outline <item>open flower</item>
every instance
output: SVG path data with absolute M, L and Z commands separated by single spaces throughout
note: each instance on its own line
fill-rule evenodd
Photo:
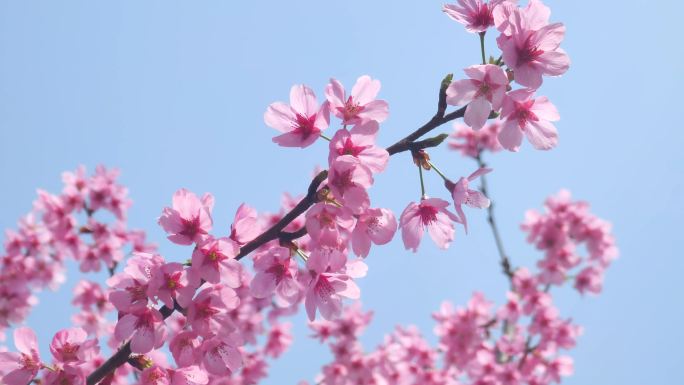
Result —
M 131 350 L 133 353 L 144 354 L 160 346 L 164 340 L 165 330 L 163 322 L 163 317 L 158 310 L 151 308 L 144 308 L 125 315 L 118 320 L 114 332 L 115 337 L 121 342 L 130 337 L 131 337 Z
M 30 383 L 37 374 L 42 365 L 39 354 L 36 336 L 32 329 L 25 327 L 16 328 L 13 335 L 15 345 L 19 353 L 7 352 L 0 352 L 0 374 L 5 374 L 2 378 L 2 383 L 9 385 L 25 385 Z
M 54 336 L 50 346 L 50 350 L 55 360 L 62 363 L 82 363 L 94 357 L 100 351 L 96 339 L 87 340 L 87 334 L 82 328 L 72 328 L 58 331 Z
M 256 258 L 254 264 L 255 274 L 250 287 L 252 295 L 258 298 L 267 298 L 275 292 L 281 297 L 291 303 L 295 303 L 299 298 L 301 291 L 301 287 L 296 279 L 297 269 L 297 264 L 292 260 L 290 250 L 284 247 L 274 247 Z
M 185 189 L 180 189 L 174 194 L 172 208 L 165 207 L 158 222 L 169 235 L 168 239 L 177 244 L 186 245 L 201 241 L 206 234 L 208 234 L 212 227 L 211 211 L 213 207 L 214 201 L 213 197 L 209 194 L 205 194 L 201 200 L 193 193 Z
M 501 107 L 508 83 L 508 79 L 502 68 L 496 65 L 490 64 L 484 65 L 474 65 L 463 70 L 471 78 L 453 81 L 446 90 L 447 102 L 452 105 L 462 106 L 467 104 L 466 110 L 464 116 L 464 122 L 469 126 L 476 130 L 483 127 L 492 111 L 498 111 Z
M 495 7 L 506 0 L 491 0 L 488 2 L 481 0 L 459 0 L 455 4 L 445 4 L 442 9 L 448 17 L 464 25 L 467 31 L 473 33 L 478 33 L 486 31 L 489 27 L 494 25 L 493 11 Z
M 336 249 L 318 249 L 313 251 L 305 264 L 308 270 L 307 285 L 305 300 L 305 307 L 310 321 L 314 321 L 317 308 L 323 317 L 329 320 L 339 316 L 342 310 L 342 298 L 356 299 L 360 298 L 360 290 L 353 279 L 365 276 L 367 271 L 367 266 L 361 261 L 347 261 L 346 256 Z
M 559 47 L 564 37 L 566 27 L 561 23 L 547 24 L 550 13 L 547 7 L 537 0 L 531 0 L 526 8 L 502 7 L 495 12 L 499 30 L 503 32 L 497 39 L 497 43 L 502 52 L 503 60 L 514 72 L 515 81 L 521 85 L 534 89 L 540 88 L 542 82 L 542 75 L 559 76 L 568 70 L 570 63 L 570 59 L 563 49 Z
M 329 145 L 329 154 L 328 161 L 330 165 L 339 157 L 347 155 L 358 158 L 363 165 L 369 168 L 372 172 L 377 173 L 382 172 L 385 168 L 389 159 L 389 153 L 383 148 L 376 145 L 376 138 L 379 127 L 377 121 L 369 121 L 355 125 L 351 130 L 343 129 L 338 130 L 332 138 Z
M 402 213 L 400 219 L 400 225 L 402 232 L 402 239 L 406 249 L 410 249 L 416 252 L 421 241 L 423 234 L 426 229 L 437 246 L 442 249 L 446 249 L 454 238 L 455 231 L 453 222 L 461 222 L 457 216 L 446 209 L 450 205 L 447 201 L 437 198 L 423 198 L 420 203 L 411 202 Z
M 388 105 L 386 101 L 382 100 L 376 100 L 376 98 L 381 86 L 379 80 L 373 80 L 369 75 L 364 75 L 358 78 L 352 89 L 351 94 L 347 97 L 343 85 L 335 79 L 331 79 L 325 90 L 326 97 L 331 107 L 333 114 L 342 120 L 343 125 L 352 124 L 357 124 L 369 121 L 383 122 L 388 117 Z
M 304 85 L 294 85 L 290 92 L 290 105 L 281 102 L 271 103 L 264 115 L 264 120 L 267 125 L 283 133 L 273 138 L 273 142 L 285 147 L 307 147 L 318 139 L 322 131 L 329 126 L 329 103 L 325 102 L 319 106 L 314 93 L 310 88 Z
M 533 99 L 533 91 L 526 89 L 520 89 L 508 93 L 503 104 L 501 118 L 504 122 L 498 137 L 500 144 L 509 151 L 518 151 L 522 140 L 523 133 L 535 148 L 541 150 L 548 150 L 556 146 L 558 142 L 557 128 L 550 122 L 559 120 L 560 116 L 555 106 L 545 96 Z
M 377 245 L 383 245 L 391 241 L 397 229 L 397 222 L 395 216 L 389 209 L 379 208 L 372 208 L 366 210 L 361 214 L 357 218 L 356 224 L 352 233 L 352 248 L 355 254 L 361 257 L 366 257 L 370 250 L 371 242 Z

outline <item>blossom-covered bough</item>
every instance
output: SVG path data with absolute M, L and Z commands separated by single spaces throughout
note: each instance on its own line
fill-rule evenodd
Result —
M 260 213 L 245 203 L 238 208 L 230 230 L 221 235 L 212 234 L 214 196 L 181 189 L 174 194 L 171 206 L 164 208 L 158 222 L 174 244 L 192 246 L 182 261 L 167 261 L 139 230 L 127 230 L 125 218 L 131 204 L 126 188 L 116 183 L 117 172 L 100 167 L 89 177 L 83 168 L 63 174 L 64 188 L 60 195 L 39 191 L 34 210 L 19 222 L 19 229 L 7 231 L 0 275 L 0 334 L 12 328 L 17 353 L 0 347 L 0 385 L 25 385 L 32 382 L 65 385 L 125 384 L 158 385 L 254 384 L 267 377 L 268 359 L 279 358 L 292 342 L 291 325 L 284 320 L 303 305 L 316 337 L 329 345 L 334 359 L 316 377 L 316 384 L 556 384 L 572 372 L 572 360 L 565 352 L 574 347 L 581 328 L 562 316 L 553 304 L 552 289 L 571 281 L 580 293 L 600 293 L 605 270 L 618 255 L 608 223 L 592 214 L 587 203 L 573 200 L 567 190 L 547 199 L 544 212 L 529 211 L 521 228 L 543 256 L 535 270 L 514 266 L 504 249 L 485 180 L 492 170 L 483 162 L 486 152 L 519 151 L 524 135 L 534 148 L 546 151 L 558 145 L 557 110 L 545 96 L 536 96 L 544 76 L 559 76 L 569 68 L 569 58 L 559 46 L 565 33 L 562 23 L 549 24 L 550 10 L 538 0 L 520 6 L 513 0 L 463 0 L 444 6 L 444 13 L 480 36 L 482 63 L 464 69 L 466 77 L 458 81 L 449 73 L 440 84 L 436 114 L 423 125 L 385 149 L 375 142 L 381 123 L 389 116 L 388 102 L 377 99 L 381 82 L 366 75 L 359 77 L 349 93 L 340 81 L 331 79 L 320 102 L 312 89 L 304 85 L 292 86 L 288 103 L 271 103 L 264 116 L 265 123 L 281 133 L 272 140 L 280 146 L 305 148 L 328 141 L 328 169 L 316 173 L 303 197 L 297 199 L 285 194 L 279 214 Z M 503 272 L 511 286 L 499 307 L 477 292 L 465 307 L 455 308 L 447 302 L 433 315 L 438 343 L 432 347 L 414 327 L 398 328 L 373 350 L 365 350 L 357 338 L 373 317 L 356 303 L 345 306 L 344 299 L 359 300 L 360 291 L 354 280 L 367 275 L 365 260 L 373 247 L 388 244 L 399 230 L 405 249 L 417 252 L 426 230 L 437 246 L 445 250 L 453 242 L 459 224 L 468 232 L 465 207 L 486 209 Z M 34 292 L 46 287 L 56 288 L 63 280 L 66 259 L 73 258 L 83 273 L 108 269 L 107 287 L 84 279 L 75 287 L 73 303 L 81 309 L 73 318 L 73 327 L 57 332 L 50 345 L 51 360 L 42 356 L 33 330 L 21 324 L 36 301 Z M 372 205 L 369 190 L 393 155 L 410 151 L 420 179 L 421 195 L 397 216 L 393 210 Z M 440 146 L 450 136 L 444 133 L 425 138 L 427 134 L 460 117 L 448 146 L 479 165 L 470 175 L 452 179 L 431 160 L 427 151 Z M 423 182 L 424 172 L 443 178 L 446 199 L 427 196 Z M 486 59 L 484 37 L 489 30 L 499 31 L 496 41 L 502 55 Z M 331 127 L 331 115 L 339 120 L 339 129 L 328 138 L 323 132 Z M 106 359 L 99 346 L 104 341 L 114 353 Z M 250 256 L 251 269 L 240 262 Z

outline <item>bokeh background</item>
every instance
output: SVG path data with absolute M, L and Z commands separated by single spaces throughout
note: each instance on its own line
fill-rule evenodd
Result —
M 279 148 L 270 141 L 275 132 L 264 125 L 262 115 L 269 102 L 286 99 L 291 84 L 306 83 L 320 94 L 331 75 L 350 87 L 359 75 L 368 74 L 383 81 L 381 96 L 390 103 L 391 116 L 384 124 L 378 141 L 387 146 L 421 124 L 434 112 L 439 81 L 448 71 L 461 75 L 461 69 L 479 61 L 478 39 L 441 13 L 442 1 L 294 1 L 112 2 L 0 1 L 0 228 L 14 228 L 17 219 L 29 210 L 38 186 L 54 192 L 61 190 L 60 173 L 84 164 L 92 171 L 97 164 L 118 167 L 135 203 L 129 214 L 130 226 L 145 229 L 168 259 L 187 259 L 190 249 L 170 245 L 155 220 L 179 187 L 216 195 L 215 233 L 228 232 L 235 209 L 243 200 L 263 211 L 277 211 L 282 192 L 303 193 L 315 165 L 326 163 L 326 146 L 322 142 L 304 150 Z M 564 46 L 574 62 L 565 77 L 547 79 L 541 91 L 561 110 L 560 145 L 551 152 L 536 151 L 526 143 L 519 153 L 500 153 L 487 159 L 495 170 L 489 179 L 504 240 L 515 265 L 533 265 L 539 256 L 518 228 L 526 209 L 540 207 L 548 195 L 568 187 L 576 197 L 590 202 L 595 213 L 612 221 L 622 256 L 608 272 L 603 295 L 583 298 L 570 289 L 556 291 L 559 308 L 586 328 L 574 355 L 576 373 L 566 384 L 607 384 L 684 383 L 684 337 L 682 232 L 684 136 L 681 124 L 684 50 L 678 25 L 684 6 L 677 1 L 588 2 L 549 0 L 553 19 L 568 25 Z M 371 348 L 396 325 L 415 324 L 432 337 L 431 313 L 446 299 L 462 305 L 476 289 L 501 303 L 507 286 L 483 212 L 470 210 L 471 234 L 460 232 L 451 248 L 443 253 L 426 241 L 417 255 L 404 250 L 399 239 L 371 254 L 369 276 L 360 281 L 364 306 L 375 310 L 375 320 L 362 339 Z M 296 342 L 284 358 L 272 364 L 269 384 L 284 384 L 312 378 L 329 358 L 326 348 L 311 340 L 303 316 L 294 317 Z M 409 155 L 396 156 L 371 192 L 375 203 L 399 212 L 420 194 L 418 182 Z M 44 355 L 52 333 L 70 324 L 70 291 L 80 273 L 71 266 L 68 283 L 57 292 L 44 292 L 27 323 L 38 330 Z M 467 175 L 476 165 L 444 148 L 430 153 L 439 165 L 452 176 Z M 428 192 L 434 196 L 446 196 L 436 175 L 428 180 Z M 488 52 L 495 52 L 494 35 L 487 36 Z

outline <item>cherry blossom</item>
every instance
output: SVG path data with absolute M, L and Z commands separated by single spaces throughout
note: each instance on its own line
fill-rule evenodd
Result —
M 493 171 L 487 168 L 480 168 L 467 177 L 462 177 L 455 183 L 449 181 L 445 182 L 446 187 L 451 192 L 457 216 L 460 218 L 459 222 L 463 224 L 467 234 L 468 229 L 467 220 L 462 208 L 464 204 L 470 207 L 477 208 L 487 208 L 490 204 L 490 200 L 479 191 L 471 189 L 470 190 L 469 183 L 481 176 Z
M 131 351 L 134 353 L 144 354 L 159 346 L 163 343 L 164 333 L 163 317 L 158 310 L 150 308 L 137 309 L 119 319 L 117 323 L 114 331 L 116 338 L 122 341 L 131 337 Z
M 301 293 L 302 289 L 296 278 L 297 272 L 296 262 L 292 260 L 290 250 L 283 247 L 274 247 L 265 253 L 259 256 L 255 259 L 254 266 L 256 273 L 251 283 L 251 293 L 258 298 L 268 298 L 275 292 L 282 298 L 291 303 L 296 303 Z
M 14 330 L 13 336 L 15 345 L 19 353 L 0 352 L 0 374 L 4 374 L 2 378 L 3 383 L 10 385 L 25 385 L 31 382 L 42 366 L 35 334 L 30 328 L 25 327 L 21 327 Z
M 238 207 L 233 224 L 231 226 L 231 233 L 230 238 L 235 242 L 239 244 L 245 244 L 253 239 L 262 232 L 261 227 L 258 222 L 258 216 L 255 209 L 243 203 Z
M 332 319 L 342 312 L 342 298 L 358 299 L 361 291 L 352 279 L 365 276 L 367 268 L 363 262 L 359 261 L 348 262 L 344 255 L 335 249 L 329 250 L 316 250 L 309 257 L 306 263 L 309 274 L 309 278 L 304 278 L 307 285 L 305 301 L 306 312 L 310 320 L 315 319 L 316 308 L 325 319 Z
M 221 238 L 215 239 L 210 237 L 192 252 L 192 266 L 189 276 L 194 277 L 196 276 L 211 283 L 218 283 L 222 281 L 234 288 L 239 286 L 239 276 L 241 269 L 241 265 L 234 259 L 239 250 L 237 245 L 230 238 Z M 198 279 L 194 278 L 195 282 Z
M 267 125 L 283 133 L 283 134 L 273 138 L 274 142 L 281 146 L 288 147 L 307 147 L 318 139 L 322 131 L 328 127 L 330 108 L 329 102 L 325 102 L 319 106 L 314 93 L 310 88 L 304 85 L 294 85 L 290 92 L 290 105 L 280 102 L 271 104 L 264 115 L 264 120 Z
M 545 97 L 533 98 L 533 92 L 525 89 L 508 92 L 503 104 L 501 118 L 504 122 L 498 137 L 499 141 L 503 147 L 510 151 L 518 151 L 522 140 L 523 132 L 529 141 L 536 149 L 548 150 L 556 146 L 558 142 L 558 137 L 556 128 L 551 122 L 559 120 L 559 115 L 555 106 Z
M 486 151 L 494 153 L 502 149 L 497 137 L 502 124 L 497 120 L 489 123 L 479 130 L 474 130 L 465 124 L 457 123 L 454 124 L 454 131 L 450 136 L 451 140 L 448 144 L 450 149 L 458 151 L 463 155 L 473 158 L 477 158 L 481 154 Z
M 445 4 L 442 9 L 448 17 L 464 25 L 467 31 L 473 33 L 478 33 L 485 32 L 489 27 L 494 25 L 494 18 L 492 13 L 496 6 L 508 0 L 491 0 L 488 2 L 481 0 L 459 0 L 455 4 Z
M 172 208 L 165 207 L 158 222 L 169 235 L 168 239 L 175 243 L 183 245 L 188 245 L 202 241 L 203 237 L 211 230 L 212 226 L 211 212 L 214 200 L 210 194 L 206 194 L 200 199 L 193 193 L 185 189 L 180 189 L 174 194 Z
M 504 71 L 499 66 L 491 64 L 484 65 L 474 65 L 463 70 L 471 79 L 457 80 L 450 84 L 446 91 L 447 99 L 447 103 L 459 106 L 467 105 L 464 117 L 464 122 L 469 126 L 476 130 L 481 129 L 484 125 L 492 111 L 498 111 L 501 107 L 508 84 L 508 79 Z
M 355 125 L 351 130 L 343 129 L 338 130 L 330 141 L 329 148 L 330 150 L 328 160 L 329 164 L 333 164 L 338 157 L 347 156 L 352 156 L 358 158 L 361 164 L 368 168 L 374 173 L 382 172 L 385 168 L 389 159 L 389 155 L 385 149 L 376 145 L 376 138 L 379 128 L 378 122 L 372 120 Z
M 410 249 L 416 252 L 420 243 L 426 229 L 430 236 L 437 246 L 442 249 L 446 249 L 454 238 L 455 232 L 453 221 L 460 223 L 461 219 L 447 210 L 448 202 L 438 198 L 423 198 L 419 203 L 411 202 L 402 213 L 400 219 L 400 225 L 402 232 L 402 239 L 406 249 Z
M 367 210 L 357 217 L 356 224 L 351 234 L 352 247 L 355 254 L 361 257 L 366 257 L 370 250 L 371 242 L 377 245 L 384 245 L 391 241 L 397 229 L 397 222 L 395 216 L 390 210 L 381 208 L 372 208 Z
M 325 87 L 325 93 L 327 100 L 330 104 L 331 110 L 335 116 L 341 119 L 344 125 L 352 125 L 370 121 L 374 121 L 380 123 L 386 119 L 389 113 L 387 101 L 381 100 L 376 100 L 376 98 L 381 86 L 379 80 L 373 80 L 369 75 L 364 75 L 358 78 L 352 89 L 351 94 L 347 97 L 343 85 L 335 79 L 330 79 L 330 83 Z
M 542 75 L 553 76 L 560 76 L 568 70 L 570 61 L 566 53 L 559 47 L 564 37 L 565 29 L 562 23 L 547 24 L 550 10 L 538 0 L 531 0 L 525 8 L 506 8 L 497 9 L 498 29 L 503 32 L 497 39 L 497 43 L 502 52 L 504 62 L 513 70 L 516 83 L 529 88 L 536 89 L 542 85 Z
M 86 340 L 87 334 L 82 328 L 71 328 L 62 330 L 56 333 L 50 345 L 50 350 L 55 360 L 62 363 L 75 362 L 83 362 L 90 359 L 99 353 L 98 343 L 96 339 Z

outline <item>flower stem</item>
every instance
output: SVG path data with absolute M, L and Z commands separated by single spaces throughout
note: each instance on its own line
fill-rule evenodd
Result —
M 331 140 L 331 139 L 322 133 L 320 133 L 320 137 L 328 141 L 329 143 Z
M 428 161 L 428 163 L 441 178 L 445 181 L 449 181 L 449 180 L 434 164 L 430 161 Z
M 485 41 L 484 40 L 485 34 L 486 32 L 484 31 L 479 33 L 480 41 L 481 54 L 482 58 L 482 63 L 483 65 L 486 64 L 485 45 L 484 46 Z
M 418 167 L 420 180 L 421 192 L 421 199 L 423 199 L 426 195 L 424 183 L 422 167 L 419 164 Z

